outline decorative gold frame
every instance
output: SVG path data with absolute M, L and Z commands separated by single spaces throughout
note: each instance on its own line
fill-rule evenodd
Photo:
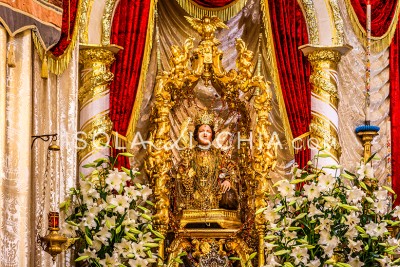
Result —
M 249 139 L 252 135 L 252 149 L 248 142 L 241 142 L 239 152 L 239 162 L 240 174 L 246 185 L 246 194 L 248 210 L 252 212 L 251 216 L 255 217 L 253 225 L 258 237 L 258 266 L 264 266 L 264 242 L 265 220 L 263 213 L 254 215 L 254 211 L 267 206 L 266 200 L 272 189 L 269 173 L 276 161 L 276 149 L 270 142 L 269 125 L 271 124 L 268 117 L 271 109 L 272 94 L 268 83 L 260 73 L 261 62 L 258 62 L 258 73 L 254 75 L 255 67 L 253 63 L 254 53 L 248 50 L 244 41 L 240 39 L 236 39 L 236 47 L 238 55 L 236 62 L 237 70 L 233 69 L 226 71 L 222 65 L 223 52 L 218 49 L 219 41 L 215 37 L 215 29 L 228 27 L 217 17 L 204 17 L 200 19 L 186 17 L 189 22 L 202 38 L 198 46 L 194 49 L 194 38 L 188 38 L 181 47 L 175 45 L 171 47 L 171 70 L 163 72 L 157 76 L 154 92 L 155 101 L 151 119 L 153 126 L 149 140 L 154 146 L 148 146 L 145 168 L 154 188 L 156 214 L 154 218 L 154 222 L 160 232 L 165 235 L 169 229 L 171 219 L 169 215 L 170 201 L 170 190 L 168 186 L 171 178 L 169 174 L 172 168 L 171 150 L 166 149 L 172 141 L 169 135 L 171 124 L 169 118 L 170 113 L 176 103 L 181 100 L 190 98 L 194 88 L 201 78 L 206 85 L 212 83 L 218 92 L 231 109 L 236 109 L 240 114 L 239 128 L 241 140 Z M 221 210 L 199 211 L 184 211 L 180 223 L 182 227 L 191 222 L 206 220 L 216 222 L 221 226 L 229 229 L 203 229 L 189 230 L 197 237 L 225 238 L 228 232 L 235 233 L 239 226 L 238 215 Z M 187 242 L 179 241 L 181 234 L 176 235 L 174 243 L 168 248 L 170 258 L 180 253 L 188 246 Z M 239 249 L 245 260 L 249 247 L 245 242 L 238 237 L 232 237 L 227 244 Z M 160 257 L 165 260 L 165 241 L 160 241 L 159 252 Z M 255 116 L 250 118 L 250 110 L 254 110 Z M 255 125 L 252 134 L 250 130 L 251 125 Z M 244 94 L 244 98 L 239 98 L 239 94 Z

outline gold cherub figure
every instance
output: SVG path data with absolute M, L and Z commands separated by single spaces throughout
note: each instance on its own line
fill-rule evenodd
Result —
M 199 33 L 203 40 L 209 40 L 213 41 L 215 37 L 214 32 L 215 32 L 217 28 L 223 28 L 228 29 L 228 26 L 222 22 L 219 18 L 214 16 L 212 17 L 205 16 L 201 19 L 185 16 L 186 19 L 195 30 Z

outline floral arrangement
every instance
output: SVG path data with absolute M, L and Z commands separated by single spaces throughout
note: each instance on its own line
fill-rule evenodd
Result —
M 315 169 L 310 161 L 305 169 L 292 168 L 292 181 L 282 180 L 274 185 L 277 189 L 278 193 L 268 206 L 257 212 L 263 212 L 267 221 L 267 233 L 265 238 L 266 258 L 267 266 L 283 266 L 287 267 L 298 266 L 329 266 L 348 267 L 371 266 L 385 266 L 400 265 L 400 259 L 393 261 L 391 255 L 400 252 L 398 236 L 392 237 L 388 229 L 395 228 L 400 222 L 400 209 L 389 210 L 390 204 L 389 193 L 395 194 L 391 188 L 377 185 L 377 180 L 374 178 L 370 160 L 366 162 L 362 161 L 358 167 L 357 175 L 342 170 L 341 166 L 327 166 L 320 169 Z M 317 163 L 319 158 L 328 156 L 324 154 L 318 154 L 315 159 Z
M 153 191 L 147 186 L 134 182 L 138 173 L 134 170 L 124 168 L 120 171 L 113 168 L 119 156 L 133 156 L 128 153 L 119 153 L 116 158 L 111 157 L 98 159 L 84 167 L 94 169 L 89 176 L 80 178 L 79 187 L 70 189 L 70 199 L 60 204 L 60 209 L 64 212 L 66 218 L 62 233 L 68 237 L 75 237 L 79 256 L 75 261 L 86 261 L 92 266 L 116 266 L 120 267 L 129 266 L 147 266 L 151 263 L 156 261 L 156 256 L 152 254 L 151 249 L 158 246 L 157 241 L 164 237 L 153 229 L 150 209 L 153 204 L 148 200 Z

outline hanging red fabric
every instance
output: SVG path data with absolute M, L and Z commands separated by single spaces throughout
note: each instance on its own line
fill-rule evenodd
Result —
M 372 28 L 371 31 L 372 36 L 379 37 L 386 33 L 394 17 L 398 0 L 356 0 L 351 0 L 351 3 L 360 23 L 365 30 L 366 20 L 366 6 L 368 1 L 371 6 L 371 17 L 372 19 L 371 24 Z
M 150 6 L 151 1 L 145 0 L 121 0 L 115 12 L 112 26 L 111 43 L 122 46 L 124 49 L 116 55 L 116 60 L 111 69 L 114 74 L 114 79 L 110 86 L 110 117 L 113 123 L 113 130 L 122 135 L 126 135 L 133 106 L 135 100 L 139 82 L 143 57 L 146 41 L 146 37 Z M 127 158 L 119 158 L 120 165 L 127 167 L 130 166 Z
M 296 0 L 283 0 L 281 1 L 269 0 L 269 7 L 277 61 L 281 86 L 291 129 L 294 137 L 296 137 L 308 131 L 311 120 L 311 86 L 309 82 L 310 69 L 310 65 L 307 60 L 302 54 L 298 47 L 308 43 L 308 37 L 305 19 L 299 5 Z M 310 149 L 300 151 L 295 155 L 295 159 L 300 167 L 304 167 L 310 158 Z
M 63 7 L 62 24 L 61 35 L 60 39 L 56 45 L 50 49 L 51 53 L 55 56 L 59 56 L 63 54 L 65 50 L 69 45 L 70 44 L 73 33 L 78 5 L 78 0 L 63 0 Z
M 232 3 L 233 2 L 235 2 L 235 0 L 194 0 L 192 1 L 199 5 L 208 8 L 216 8 L 223 7 Z
M 396 142 L 400 139 L 400 63 L 400 53 L 399 49 L 400 41 L 400 22 L 399 20 L 396 31 L 391 43 L 389 52 L 390 84 L 390 99 L 391 121 L 391 137 L 392 141 L 391 145 L 392 171 L 392 187 L 399 197 L 400 195 L 400 142 Z M 395 205 L 400 205 L 400 197 L 396 199 Z

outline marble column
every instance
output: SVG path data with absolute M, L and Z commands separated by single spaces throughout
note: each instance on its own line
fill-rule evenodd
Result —
M 82 65 L 81 72 L 81 83 L 79 89 L 79 106 L 80 116 L 78 140 L 77 144 L 78 148 L 79 171 L 86 175 L 91 170 L 81 167 L 84 165 L 98 158 L 109 154 L 109 149 L 101 145 L 103 143 L 108 143 L 111 137 L 112 131 L 112 123 L 109 117 L 109 86 L 114 77 L 110 69 L 111 64 L 115 61 L 115 54 L 121 49 L 116 46 L 86 45 L 80 45 L 80 56 L 79 61 Z
M 339 84 L 338 77 L 338 64 L 342 56 L 351 50 L 351 46 L 327 46 L 305 45 L 300 48 L 311 64 L 312 68 L 312 73 L 310 77 L 310 82 L 312 86 L 311 101 L 311 109 L 312 119 L 310 125 L 310 131 L 311 135 L 309 142 L 312 158 L 318 153 L 319 149 L 324 148 L 323 154 L 329 154 L 330 157 L 322 157 L 318 159 L 318 167 L 337 164 L 341 154 L 341 148 L 338 135 L 339 122 L 338 113 L 338 102 L 339 104 L 338 89 Z

